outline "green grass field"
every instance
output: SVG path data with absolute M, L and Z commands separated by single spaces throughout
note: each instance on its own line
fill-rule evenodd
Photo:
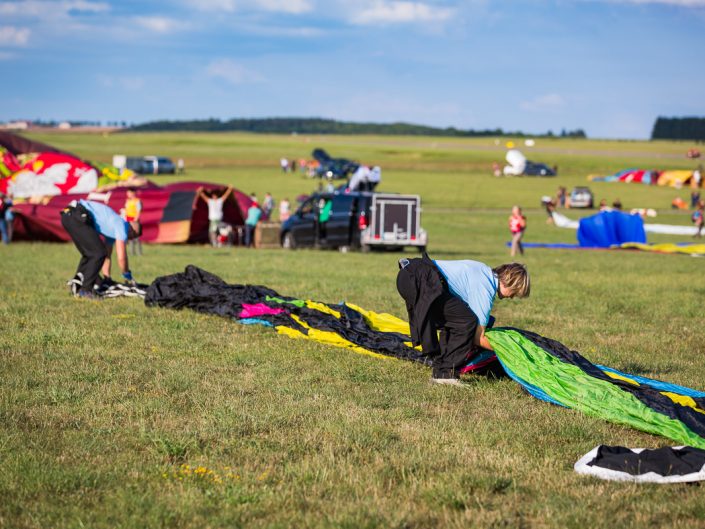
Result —
M 188 312 L 147 308 L 134 298 L 89 302 L 71 299 L 63 284 L 74 272 L 79 253 L 69 244 L 19 243 L 0 248 L 0 462 L 0 527 L 52 528 L 255 527 L 705 527 L 703 487 L 618 484 L 577 476 L 571 466 L 598 443 L 651 448 L 675 443 L 537 401 L 508 379 L 469 378 L 467 388 L 430 386 L 428 368 L 392 360 L 381 360 L 307 341 L 293 341 L 270 330 Z M 89 159 L 109 162 L 113 153 L 166 155 L 185 158 L 188 174 L 159 180 L 189 179 L 228 183 L 247 193 L 271 191 L 276 199 L 312 191 L 317 181 L 278 172 L 278 157 L 306 157 L 314 147 L 383 166 L 382 190 L 422 194 L 430 254 L 438 258 L 471 258 L 495 265 L 509 260 L 507 218 L 512 204 L 523 205 L 528 214 L 527 242 L 574 242 L 575 232 L 546 225 L 539 197 L 586 182 L 588 173 L 609 173 L 627 167 L 690 168 L 683 143 L 540 140 L 528 158 L 559 165 L 559 178 L 494 178 L 489 174 L 492 161 L 502 161 L 503 148 L 489 139 L 267 136 L 232 134 L 46 134 L 32 136 Z M 496 302 L 497 324 L 519 326 L 559 340 L 595 362 L 704 390 L 703 304 L 705 285 L 702 260 L 684 256 L 618 251 L 528 250 L 524 258 L 533 280 L 531 298 Z M 405 316 L 395 285 L 397 253 L 349 253 L 145 245 L 144 254 L 130 262 L 137 280 L 147 282 L 195 263 L 231 282 L 265 284 L 284 294 L 329 302 L 350 301 L 367 308 Z M 688 224 L 689 212 L 670 212 L 669 203 L 677 194 L 687 200 L 690 191 L 608 183 L 591 185 L 597 200 L 620 198 L 626 207 L 654 207 L 660 212 L 656 222 Z M 663 236 L 650 242 L 675 242 L 681 239 Z

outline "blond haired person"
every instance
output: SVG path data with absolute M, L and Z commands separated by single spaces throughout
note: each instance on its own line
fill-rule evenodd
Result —
M 490 314 L 495 298 L 527 297 L 530 293 L 530 279 L 526 267 L 519 263 L 504 264 L 493 269 L 481 262 L 469 260 L 433 261 L 426 254 L 421 258 L 399 260 L 400 269 L 397 279 L 397 289 L 405 302 L 409 317 L 412 341 L 415 346 L 420 344 L 424 353 L 432 359 L 432 382 L 444 384 L 459 384 L 459 370 L 477 348 L 493 349 L 484 333 L 491 319 Z

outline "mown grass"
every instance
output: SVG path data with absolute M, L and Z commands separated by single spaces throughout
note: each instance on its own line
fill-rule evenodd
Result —
M 306 341 L 289 340 L 266 329 L 197 314 L 148 308 L 133 298 L 93 303 L 71 300 L 63 285 L 74 269 L 78 255 L 71 245 L 23 243 L 0 248 L 0 355 L 0 461 L 0 526 L 7 527 L 594 527 L 703 527 L 705 518 L 700 486 L 642 486 L 603 482 L 575 475 L 572 463 L 598 443 L 655 448 L 672 442 L 538 402 L 509 380 L 471 378 L 464 389 L 429 386 L 427 368 L 392 360 L 381 360 Z M 643 253 L 531 250 L 523 259 L 533 274 L 532 297 L 496 303 L 497 322 L 528 329 L 558 339 L 598 363 L 703 389 L 702 303 L 705 287 L 700 259 Z M 607 142 L 554 142 L 550 148 L 593 153 L 564 155 L 567 172 L 556 179 L 495 179 L 478 168 L 497 153 L 476 148 L 480 141 L 441 140 L 451 145 L 437 156 L 430 138 L 321 138 L 332 154 L 382 160 L 386 190 L 421 192 L 432 254 L 439 258 L 473 258 L 495 265 L 508 259 L 506 217 L 513 202 L 535 205 L 542 194 L 583 181 L 588 169 L 618 165 L 626 152 L 643 153 L 645 160 L 681 151 L 681 145 Z M 346 300 L 403 317 L 403 306 L 394 286 L 396 254 L 224 249 L 195 246 L 145 246 L 145 255 L 133 258 L 132 268 L 141 282 L 196 264 L 232 282 L 265 284 L 285 294 L 332 302 Z M 312 189 L 314 181 L 277 173 L 277 157 L 297 155 L 319 143 L 302 138 L 235 135 L 144 135 L 44 136 L 40 138 L 92 158 L 118 152 L 155 152 L 187 158 L 199 150 L 204 166 L 189 169 L 187 177 L 232 183 L 243 190 L 295 195 Z M 674 191 L 604 183 L 604 193 L 618 193 L 625 205 L 666 208 Z M 543 211 L 530 208 L 528 240 L 572 242 L 575 233 L 546 225 Z M 661 209 L 662 222 L 687 222 L 687 217 Z M 241 160 L 230 168 L 208 160 Z M 428 158 L 433 164 L 417 170 L 415 160 Z

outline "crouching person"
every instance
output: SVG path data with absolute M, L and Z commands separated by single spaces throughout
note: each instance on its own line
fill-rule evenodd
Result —
M 405 302 L 409 318 L 413 346 L 421 345 L 423 353 L 432 359 L 432 383 L 460 385 L 459 371 L 478 348 L 493 349 L 485 335 L 495 297 L 503 298 L 526 297 L 530 294 L 530 280 L 525 265 L 517 263 L 504 264 L 493 269 L 483 263 L 471 260 L 437 261 L 431 260 L 425 252 L 422 258 L 400 259 L 397 280 L 397 289 Z
M 92 201 L 81 200 L 75 205 L 70 205 L 61 212 L 62 225 L 69 235 L 81 255 L 76 274 L 72 282 L 77 288 L 72 290 L 76 296 L 91 299 L 95 298 L 94 287 L 102 269 L 103 281 L 111 281 L 111 257 L 113 246 L 116 250 L 118 264 L 122 272 L 122 278 L 129 282 L 134 282 L 129 266 L 126 248 L 126 241 L 141 236 L 141 228 L 139 223 L 130 224 L 109 207 L 103 204 Z

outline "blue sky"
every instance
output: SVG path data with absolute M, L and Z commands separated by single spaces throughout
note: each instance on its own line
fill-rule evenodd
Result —
M 405 122 L 476 129 L 495 128 L 531 132 L 583 128 L 591 138 L 648 138 L 656 116 L 705 116 L 705 0 L 170 0 L 84 0 L 26 1 L 0 0 L 0 64 L 4 74 L 0 89 L 0 120 L 19 119 L 91 120 L 141 122 L 158 119 L 258 117 L 323 117 L 354 121 Z

